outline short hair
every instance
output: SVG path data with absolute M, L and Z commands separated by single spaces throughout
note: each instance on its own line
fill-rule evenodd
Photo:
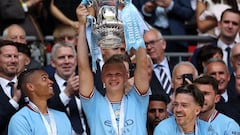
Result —
M 67 25 L 62 24 L 60 25 L 59 25 L 54 29 L 53 34 L 54 40 L 58 39 L 59 38 L 67 35 L 70 36 L 77 36 L 77 34 L 78 34 L 76 29 L 74 27 Z
M 166 105 L 170 102 L 169 101 L 166 96 L 165 96 L 161 94 L 156 94 L 152 95 L 149 95 L 149 102 L 152 101 L 161 101 L 165 103 Z
M 126 69 L 123 62 L 125 61 L 123 60 L 121 55 L 115 54 L 109 58 L 104 64 L 102 68 L 103 70 L 107 65 L 116 64 L 122 64 L 125 70 L 126 70 Z
M 221 63 L 226 67 L 224 68 L 228 71 L 226 72 L 230 72 L 227 70 L 228 69 L 226 64 L 225 63 L 222 59 L 214 58 L 212 58 L 208 60 L 204 69 L 204 74 L 207 74 L 208 66 L 210 64 L 215 62 L 220 63 Z
M 197 104 L 202 107 L 203 107 L 204 103 L 204 96 L 202 92 L 193 84 L 186 84 L 188 85 L 178 87 L 175 92 L 175 97 L 179 94 L 187 94 L 192 96 L 196 104 Z
M 56 55 L 57 50 L 61 47 L 68 47 L 72 49 L 75 57 L 77 55 L 76 51 L 74 47 L 75 46 L 70 43 L 59 42 L 55 44 L 54 43 L 51 53 L 51 58 L 54 59 Z
M 219 94 L 218 85 L 218 81 L 213 77 L 209 75 L 203 75 L 199 77 L 200 78 L 195 79 L 193 83 L 195 84 L 199 84 L 210 85 L 212 86 L 215 93 L 215 94 Z
M 203 71 L 203 69 L 202 62 L 206 62 L 216 54 L 219 53 L 222 57 L 223 55 L 222 49 L 217 46 L 213 45 L 207 45 L 205 46 L 204 46 L 200 48 L 198 53 L 197 56 L 197 68 L 200 73 L 204 72 Z
M 15 43 L 17 47 L 19 52 L 26 54 L 30 59 L 31 56 L 31 49 L 29 45 L 21 43 L 15 42 Z
M 174 66 L 172 73 L 172 76 L 176 76 L 175 75 L 176 70 L 179 66 L 184 65 L 192 67 L 194 71 L 193 78 L 193 79 L 198 77 L 198 72 L 194 65 L 190 62 L 188 61 L 183 61 L 181 62 L 180 62 Z
M 26 33 L 23 27 L 17 24 L 11 24 L 11 25 L 7 27 L 3 30 L 3 34 L 2 35 L 3 39 L 6 39 L 9 35 L 9 28 L 13 27 L 13 26 L 21 28 L 25 33 L 26 34 Z M 25 35 L 25 36 L 26 36 L 27 35 Z
M 26 88 L 25 84 L 31 80 L 31 76 L 34 72 L 42 70 L 43 69 L 37 68 L 31 68 L 33 69 L 28 69 L 20 73 L 19 77 L 18 75 L 18 80 L 17 89 L 21 89 L 24 93 L 25 95 L 26 93 Z
M 223 19 L 224 14 L 225 16 L 225 13 L 229 12 L 237 14 L 240 16 L 240 11 L 237 9 L 231 8 L 229 8 L 227 9 L 222 12 L 220 20 L 222 21 Z
M 15 42 L 8 40 L 0 40 L 0 49 L 5 46 L 10 45 L 11 46 L 15 46 L 18 50 L 18 48 Z M 2 53 L 1 50 L 0 53 Z

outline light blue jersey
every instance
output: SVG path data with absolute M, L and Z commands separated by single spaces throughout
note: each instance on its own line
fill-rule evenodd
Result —
M 219 114 L 215 117 L 210 124 L 211 124 L 211 128 L 215 131 L 215 135 L 240 135 L 240 129 L 238 124 L 232 119 L 223 114 L 219 113 L 217 113 Z
M 48 135 L 46 128 L 42 119 L 39 113 L 35 112 L 27 107 L 23 107 L 23 108 L 13 115 L 10 121 L 8 128 L 8 135 Z M 57 135 L 71 135 L 72 130 L 70 121 L 69 120 L 65 113 L 58 111 L 50 109 L 47 111 L 50 111 L 54 118 L 56 125 L 57 131 Z
M 153 135 L 182 135 L 181 131 L 178 126 L 177 124 L 174 116 L 172 116 L 162 121 L 155 127 Z M 213 132 L 209 131 L 210 124 L 199 119 L 197 119 L 197 134 L 200 135 L 212 135 L 212 133 Z M 194 135 L 194 133 L 190 133 L 190 134 Z M 188 135 L 189 135 L 189 134 L 185 134 Z
M 88 99 L 81 97 L 81 102 L 83 106 L 83 109 L 85 113 L 87 118 L 88 124 L 90 128 L 91 135 L 116 135 L 116 132 L 113 126 L 110 113 L 109 104 L 106 98 L 99 93 L 96 89 L 94 89 L 94 93 L 92 97 Z M 146 125 L 147 109 L 149 100 L 149 96 L 148 95 L 144 96 L 140 96 L 137 92 L 134 86 L 132 88 L 126 96 L 125 94 L 124 109 L 124 126 L 122 131 L 122 135 L 145 135 L 147 134 L 146 129 Z

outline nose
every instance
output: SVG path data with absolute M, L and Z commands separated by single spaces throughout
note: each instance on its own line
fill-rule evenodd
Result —
M 69 59 L 66 55 L 65 57 L 65 63 L 68 63 L 69 61 Z
M 182 106 L 180 105 L 176 105 L 178 106 L 174 106 L 175 113 L 176 112 L 180 112 L 182 110 Z

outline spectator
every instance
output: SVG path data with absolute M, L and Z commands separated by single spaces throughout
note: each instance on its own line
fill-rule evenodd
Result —
M 204 104 L 204 97 L 201 91 L 195 86 L 191 84 L 190 85 L 182 86 L 176 89 L 175 95 L 174 106 L 174 116 L 166 119 L 159 123 L 155 129 L 154 131 L 154 135 L 167 135 L 172 134 L 170 135 L 183 134 L 199 134 L 204 135 L 211 134 L 209 128 L 209 124 L 199 119 L 198 116 Z
M 73 129 L 73 135 L 86 135 L 87 133 L 86 131 L 87 127 L 85 121 L 84 115 L 82 109 L 81 102 L 78 96 L 79 85 L 79 81 L 78 77 L 75 73 L 77 65 L 77 55 L 75 49 L 73 45 L 69 43 L 56 43 L 53 47 L 52 51 L 52 55 L 51 64 L 56 70 L 54 74 L 50 79 L 53 80 L 53 84 L 54 96 L 51 97 L 48 101 L 48 106 L 51 108 L 64 112 L 69 116 Z
M 174 66 L 174 68 L 172 74 L 172 87 L 174 90 L 175 91 L 178 87 L 182 86 L 184 81 L 183 79 L 183 75 L 186 74 L 191 74 L 192 76 L 192 78 L 193 80 L 197 78 L 198 77 L 198 73 L 195 67 L 190 62 L 186 61 L 183 61 Z M 189 81 L 191 81 L 190 79 Z
M 168 106 L 168 110 L 169 112 L 173 112 L 173 103 L 175 99 L 175 94 L 174 94 L 177 88 L 182 86 L 185 85 L 184 82 L 192 83 L 190 82 L 192 81 L 198 77 L 198 73 L 196 69 L 190 62 L 186 61 L 183 61 L 179 63 L 174 66 L 172 74 L 172 78 L 171 83 L 172 83 L 173 95 L 172 95 L 170 104 Z M 188 77 L 186 80 L 184 77 L 186 74 Z
M 0 134 L 3 135 L 7 135 L 7 126 L 10 120 L 10 119 L 18 110 L 20 108 L 24 105 L 24 101 L 21 97 L 21 91 L 16 89 L 14 85 L 17 81 L 17 77 L 18 57 L 18 50 L 14 42 L 4 40 L 0 42 L 0 99 L 1 97 L 0 104 Z
M 154 1 L 149 1 L 144 4 L 142 10 L 144 16 L 146 21 L 151 25 L 156 28 L 164 35 L 174 35 L 172 36 L 179 35 L 185 35 L 186 33 L 185 27 L 184 25 L 185 21 L 190 20 L 194 15 L 194 11 L 191 6 L 191 0 L 152 0 Z M 188 48 L 188 43 L 186 42 L 181 42 L 167 41 L 166 51 L 169 52 L 187 52 Z
M 31 48 L 28 44 L 26 38 L 26 34 L 25 30 L 19 25 L 17 24 L 13 24 L 11 25 L 5 29 L 4 30 L 3 35 L 3 39 L 8 40 L 10 40 L 21 44 L 16 44 L 22 46 L 20 50 L 19 48 L 19 66 L 20 64 L 19 72 L 20 72 L 26 69 L 37 68 L 38 68 L 42 67 L 41 63 L 39 63 L 39 61 L 34 60 L 36 59 L 31 58 Z M 22 45 L 26 45 L 25 47 Z M 30 58 L 30 62 L 29 60 Z
M 172 92 L 171 87 L 171 70 L 173 66 L 173 64 L 170 64 L 165 55 L 166 43 L 165 39 L 164 39 L 159 31 L 155 29 L 150 29 L 149 31 L 145 32 L 143 36 L 145 43 L 148 55 L 150 56 L 153 62 L 153 71 L 151 80 L 150 85 L 153 96 L 155 94 L 164 94 L 170 96 L 171 96 Z M 164 78 L 166 79 L 161 79 Z
M 80 93 L 84 111 L 85 111 L 90 129 L 91 134 L 119 134 L 126 133 L 131 134 L 146 135 L 146 125 L 146 116 L 149 97 L 147 93 L 149 87 L 147 69 L 147 65 L 145 64 L 147 61 L 146 50 L 141 47 L 137 50 L 136 59 L 136 67 L 134 77 L 134 86 L 126 96 L 124 93 L 124 85 L 127 80 L 127 74 L 126 69 L 122 61 L 114 57 L 114 55 L 105 62 L 103 68 L 101 75 L 102 80 L 105 85 L 106 91 L 105 97 L 100 94 L 94 87 L 93 77 L 89 63 L 88 54 L 88 47 L 86 41 L 86 34 L 79 34 L 78 43 L 78 64 L 80 85 Z M 79 33 L 85 33 L 86 17 L 89 13 L 83 5 L 81 5 L 77 8 L 77 12 L 79 21 Z M 125 123 L 130 120 L 132 122 L 127 125 L 123 123 Z
M 227 66 L 230 74 L 234 71 L 233 70 L 230 63 L 230 53 L 231 49 L 236 44 L 235 40 L 236 36 L 239 32 L 240 28 L 240 12 L 233 9 L 227 9 L 225 10 L 224 10 L 221 16 L 220 23 L 219 21 L 218 25 L 220 32 L 220 34 L 217 40 L 213 43 L 212 44 L 217 46 L 221 48 L 223 53 L 223 59 Z M 198 49 L 195 50 L 195 56 L 198 52 Z M 197 60 L 193 57 L 193 60 Z
M 236 69 L 240 67 L 240 56 L 239 58 L 240 54 L 240 42 L 238 43 L 236 43 L 236 44 L 231 50 L 230 56 L 231 64 L 235 72 Z
M 230 75 L 227 69 L 227 67 L 223 60 L 214 58 L 213 58 L 209 60 L 204 70 L 204 73 L 213 77 L 218 81 L 218 86 L 219 94 L 221 95 L 221 99 L 220 100 L 216 105 L 216 109 L 220 112 L 228 116 L 229 116 L 230 110 L 227 108 L 229 108 L 229 104 L 228 103 L 230 102 L 236 97 L 237 93 L 235 87 L 236 86 L 229 85 L 230 83 Z
M 199 115 L 199 118 L 209 123 L 211 123 L 212 128 L 215 130 L 215 134 L 223 134 L 221 133 L 228 134 L 238 134 L 240 133 L 240 129 L 239 126 L 234 120 L 227 116 L 223 114 L 218 112 L 215 108 L 215 103 L 219 102 L 220 96 L 218 93 L 218 83 L 216 79 L 210 76 L 206 75 L 205 75 L 198 78 L 194 81 L 194 84 L 201 90 L 204 95 L 204 104 L 201 111 Z M 221 122 L 224 121 L 224 124 Z
M 22 72 L 18 78 L 18 88 L 22 90 L 24 94 L 28 96 L 30 100 L 27 106 L 24 107 L 15 114 L 13 116 L 10 121 L 9 126 L 9 135 L 38 134 L 42 134 L 71 135 L 71 126 L 69 121 L 67 117 L 64 113 L 48 108 L 47 104 L 47 100 L 54 95 L 53 88 L 53 82 L 49 79 L 47 74 L 45 71 L 37 69 L 33 69 L 31 70 Z
M 77 41 L 77 33 L 76 29 L 70 26 L 62 24 L 63 25 L 58 25 L 54 30 L 53 32 L 54 44 L 59 43 L 70 43 L 75 46 L 76 49 Z M 55 72 L 55 68 L 50 64 L 47 64 L 49 65 L 43 67 L 43 69 L 47 72 L 51 79 L 52 77 L 53 79 L 53 76 Z M 50 58 L 49 58 L 51 62 L 52 57 L 50 53 Z
M 42 6 L 41 4 L 42 0 L 30 0 L 24 1 L 14 0 L 8 1 L 10 0 L 1 0 L 0 3 L 0 32 L 2 33 L 5 28 L 12 24 L 18 24 L 25 30 L 27 35 L 32 36 L 36 36 L 38 40 L 40 40 L 42 43 L 44 40 L 41 31 L 36 20 L 36 18 L 39 14 L 37 12 L 38 10 L 42 10 Z
M 168 103 L 166 98 L 164 96 L 160 95 L 150 95 L 148 108 L 147 119 L 147 127 L 148 135 L 153 135 L 154 128 L 163 120 L 167 118 L 168 117 L 167 106 Z
M 232 8 L 235 10 L 238 10 L 237 3 L 237 1 L 235 0 L 199 0 L 198 2 L 197 0 L 196 18 L 197 25 L 199 33 L 199 35 L 208 35 L 216 38 L 219 36 L 220 32 L 217 26 L 220 21 L 221 15 L 225 9 Z
M 61 42 L 70 43 L 74 45 L 75 47 L 77 44 L 77 34 L 78 34 L 76 29 L 74 27 L 62 24 L 63 25 L 58 25 L 55 29 L 53 33 L 54 41 L 56 43 Z
M 198 53 L 197 54 L 196 58 L 197 62 L 196 64 L 198 65 L 194 66 L 197 68 L 199 74 L 202 74 L 203 72 L 203 70 L 207 62 L 210 58 L 216 58 L 221 59 L 223 58 L 223 54 L 222 49 L 216 46 L 211 45 L 208 45 L 204 46 L 200 48 Z

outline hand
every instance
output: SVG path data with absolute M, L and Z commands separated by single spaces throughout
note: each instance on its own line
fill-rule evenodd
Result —
M 79 88 L 79 79 L 78 75 L 75 75 L 75 73 L 72 75 L 71 75 L 67 82 L 67 85 L 64 91 L 69 97 L 72 95 L 76 94 L 74 93 L 78 94 Z
M 149 13 L 153 12 L 156 8 L 157 6 L 154 1 L 149 1 L 151 2 L 146 2 L 144 5 L 144 11 L 148 13 Z
M 78 29 L 79 25 L 79 22 L 77 21 L 71 21 L 70 24 L 73 28 Z
M 13 98 L 13 101 L 14 99 L 17 103 L 20 99 L 22 94 L 20 89 L 17 89 L 17 84 L 14 84 L 14 94 L 12 98 Z
M 90 14 L 90 13 L 85 6 L 80 4 L 77 8 L 76 11 L 77 17 L 80 24 L 84 24 L 85 25 L 87 21 L 86 17 Z

